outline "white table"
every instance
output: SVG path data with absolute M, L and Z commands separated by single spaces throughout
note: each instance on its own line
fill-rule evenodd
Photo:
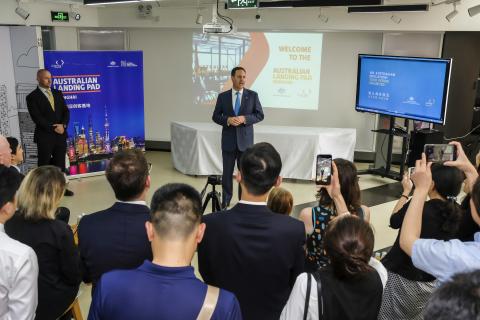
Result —
M 270 142 L 281 155 L 282 163 L 281 176 L 285 178 L 312 180 L 315 173 L 315 160 L 317 154 L 332 154 L 334 158 L 342 158 L 353 161 L 354 151 L 356 140 L 356 129 L 346 128 L 326 128 L 304 127 L 276 126 L 257 124 L 254 128 L 254 142 Z M 171 148 L 174 167 L 182 173 L 190 175 L 222 175 L 221 137 L 222 127 L 214 123 L 180 122 L 171 122 Z

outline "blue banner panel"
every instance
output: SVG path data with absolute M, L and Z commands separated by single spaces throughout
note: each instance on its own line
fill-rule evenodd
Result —
M 44 51 L 45 67 L 52 73 L 52 87 L 62 91 L 70 113 L 70 120 L 68 128 L 68 142 L 67 154 L 70 161 L 69 175 L 76 175 L 104 171 L 108 160 L 118 150 L 135 148 L 144 150 L 145 146 L 143 69 L 143 53 L 139 51 Z

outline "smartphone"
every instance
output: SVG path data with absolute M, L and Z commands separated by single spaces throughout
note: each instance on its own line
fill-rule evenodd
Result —
M 446 161 L 455 161 L 457 157 L 457 150 L 455 145 L 445 144 L 425 144 L 424 148 L 424 152 L 426 156 L 428 162 L 438 162 L 442 163 Z
M 331 183 L 332 167 L 332 155 L 317 155 L 316 166 L 316 176 L 315 183 L 318 185 L 328 185 Z

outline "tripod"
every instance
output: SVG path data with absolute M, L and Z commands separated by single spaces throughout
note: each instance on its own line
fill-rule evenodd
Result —
M 201 195 L 202 200 L 204 196 L 207 189 L 208 185 L 212 185 L 212 189 L 213 190 L 208 193 L 202 206 L 202 215 L 205 211 L 206 207 L 207 207 L 210 200 L 212 200 L 212 212 L 214 212 L 221 211 L 220 192 L 216 191 L 215 186 L 221 184 L 221 176 L 209 176 L 207 180 L 207 182 L 200 195 Z

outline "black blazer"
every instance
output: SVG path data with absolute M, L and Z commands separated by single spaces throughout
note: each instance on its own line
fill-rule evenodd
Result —
M 62 315 L 75 298 L 81 281 L 81 276 L 78 251 L 74 244 L 72 229 L 64 221 L 54 220 L 46 220 L 34 221 L 26 220 L 21 216 L 16 214 L 5 225 L 5 231 L 10 237 L 19 241 L 31 247 L 35 252 L 37 256 L 39 268 L 38 291 L 38 305 L 35 320 L 43 319 L 48 320 L 55 319 Z
M 253 124 L 262 121 L 264 118 L 263 110 L 256 92 L 244 88 L 243 91 L 239 115 L 243 115 L 246 119 L 246 123 L 236 127 L 227 125 L 227 118 L 235 116 L 232 103 L 232 90 L 230 90 L 220 93 L 217 99 L 216 105 L 212 116 L 212 120 L 223 127 L 222 132 L 222 150 L 227 151 L 234 151 L 237 147 L 241 152 L 253 145 L 254 133 Z
M 96 285 L 102 274 L 115 269 L 131 269 L 140 266 L 147 259 L 152 261 L 152 253 L 151 246 L 146 233 L 145 226 L 145 222 L 150 220 L 149 207 L 142 205 L 116 202 L 113 206 L 105 210 L 85 216 L 80 221 L 78 228 L 79 247 L 83 272 L 85 282 Z
M 205 282 L 233 292 L 238 298 L 244 319 L 257 320 L 278 319 L 297 277 L 304 270 L 305 250 L 305 228 L 302 222 L 288 216 L 273 213 L 265 206 L 258 206 L 239 203 L 230 210 L 206 215 L 203 219 L 206 224 L 206 231 L 198 250 L 199 270 Z
M 26 97 L 28 111 L 35 125 L 34 140 L 36 142 L 49 142 L 54 140 L 60 136 L 63 142 L 67 138 L 66 128 L 69 122 L 69 110 L 66 104 L 61 91 L 52 88 L 51 90 L 54 98 L 55 108 L 54 112 L 45 94 L 37 87 L 37 88 Z M 57 134 L 54 130 L 53 124 L 60 124 L 60 123 L 65 125 L 65 132 L 61 135 Z

